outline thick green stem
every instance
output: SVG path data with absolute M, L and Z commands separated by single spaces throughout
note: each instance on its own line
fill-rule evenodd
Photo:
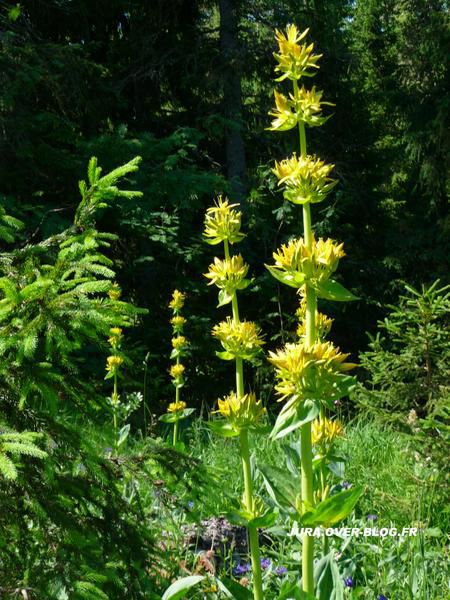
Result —
M 300 428 L 301 444 L 301 490 L 303 507 L 303 511 L 310 510 L 313 506 L 314 502 L 311 429 L 311 423 L 306 423 Z M 304 591 L 313 595 L 314 591 L 314 540 L 313 536 L 304 535 L 302 541 L 302 586 Z M 306 344 L 309 348 L 316 342 L 316 321 L 317 299 L 315 291 L 311 286 L 305 285 L 306 307 Z M 313 235 L 310 204 L 306 202 L 303 206 L 303 216 L 304 238 L 307 248 L 311 250 L 313 243 Z M 306 157 L 307 151 L 305 126 L 303 122 L 299 122 L 299 131 L 300 153 L 302 157 Z M 294 97 L 298 99 L 298 84 L 294 80 Z

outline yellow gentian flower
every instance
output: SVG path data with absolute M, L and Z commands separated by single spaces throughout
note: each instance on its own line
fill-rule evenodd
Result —
M 331 396 L 336 382 L 336 377 L 354 368 L 356 364 L 344 362 L 350 354 L 344 354 L 330 342 L 316 342 L 313 346 L 309 347 L 303 342 L 286 344 L 284 348 L 275 352 L 270 352 L 269 361 L 276 367 L 276 377 L 278 381 L 275 388 L 280 396 L 280 401 L 297 394 L 300 399 L 318 396 L 322 397 Z
M 245 279 L 248 272 L 249 267 L 244 261 L 241 255 L 237 255 L 227 259 L 214 258 L 214 262 L 209 267 L 209 271 L 204 276 L 210 280 L 208 285 L 212 285 L 214 284 L 220 289 L 225 289 L 231 296 L 236 290 L 245 288 L 247 283 Z
M 278 185 L 285 185 L 284 195 L 285 199 L 295 204 L 316 203 L 323 201 L 338 182 L 328 176 L 334 167 L 333 163 L 329 165 L 314 156 L 302 156 L 298 157 L 295 153 L 292 157 L 279 162 L 275 162 L 275 167 L 273 171 L 279 180 Z
M 120 286 L 116 283 L 113 283 L 111 287 L 108 292 L 108 295 L 110 299 L 116 301 L 120 299 L 121 295 L 121 290 Z
M 171 343 L 172 343 L 172 347 L 176 350 L 180 350 L 186 347 L 187 345 L 187 340 L 184 336 L 180 335 L 177 336 L 172 338 Z
M 326 417 L 322 419 L 320 418 L 313 421 L 311 430 L 312 434 L 312 443 L 315 445 L 331 445 L 337 437 L 342 437 L 344 433 L 343 424 L 337 419 L 331 420 Z
M 236 243 L 242 240 L 246 236 L 240 232 L 241 224 L 241 212 L 234 210 L 239 204 L 229 204 L 228 199 L 222 199 L 222 196 L 219 196 L 214 206 L 207 209 L 205 219 L 205 223 L 204 237 L 206 242 L 213 245 L 226 241 L 232 244 Z
M 313 237 L 311 249 L 307 247 L 303 238 L 293 239 L 272 254 L 276 264 L 267 267 L 274 277 L 286 284 L 299 289 L 308 281 L 322 282 L 328 280 L 337 269 L 339 261 L 345 254 L 342 243 L 337 245 L 333 240 L 320 238 L 317 240 Z
M 172 299 L 169 304 L 169 308 L 171 308 L 174 312 L 178 312 L 184 305 L 185 298 L 185 294 L 176 289 L 173 293 L 172 298 Z
M 261 401 L 256 399 L 256 395 L 253 393 L 246 394 L 240 398 L 233 392 L 226 397 L 218 400 L 218 412 L 227 419 L 232 426 L 237 430 L 253 427 L 258 425 L 266 414 L 266 410 L 262 405 Z
M 313 55 L 314 44 L 299 44 L 306 36 L 309 30 L 308 28 L 300 34 L 295 25 L 288 25 L 286 29 L 286 34 L 277 30 L 275 36 L 277 40 L 279 48 L 279 53 L 274 53 L 274 56 L 278 63 L 274 70 L 283 74 L 276 81 L 281 81 L 287 78 L 295 81 L 299 80 L 302 76 L 306 76 L 310 77 L 314 75 L 314 70 L 319 68 L 317 64 L 322 55 Z
M 123 363 L 123 358 L 117 355 L 112 355 L 108 357 L 107 356 L 107 361 L 106 370 L 109 372 L 117 370 Z
M 262 338 L 260 329 L 254 322 L 246 321 L 236 322 L 227 316 L 227 320 L 222 322 L 214 327 L 212 333 L 221 343 L 228 356 L 222 356 L 227 359 L 236 358 L 240 358 L 249 360 L 255 357 L 259 352 L 264 342 Z
M 185 409 L 187 405 L 184 401 L 177 401 L 179 402 L 174 402 L 169 404 L 168 409 L 167 409 L 169 413 L 176 413 L 181 412 Z

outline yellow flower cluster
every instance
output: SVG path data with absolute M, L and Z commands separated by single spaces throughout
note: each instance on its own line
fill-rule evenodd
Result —
M 276 29 L 276 37 L 279 48 L 279 52 L 273 54 L 278 63 L 274 70 L 283 74 L 277 80 L 281 81 L 287 78 L 296 81 L 303 76 L 311 77 L 315 74 L 313 70 L 318 68 L 317 62 L 322 55 L 313 55 L 314 44 L 307 45 L 298 43 L 305 38 L 309 30 L 308 28 L 300 34 L 295 25 L 288 25 L 286 29 L 286 34 Z
M 112 355 L 108 357 L 107 358 L 107 363 L 106 370 L 109 372 L 116 372 L 119 367 L 123 364 L 123 358 L 117 355 Z
M 241 255 L 236 255 L 222 260 L 215 256 L 214 261 L 209 267 L 209 271 L 205 275 L 210 281 L 207 285 L 216 285 L 219 289 L 223 289 L 232 296 L 236 290 L 245 288 L 249 280 L 245 280 L 249 267 L 244 261 Z
M 171 320 L 171 323 L 173 327 L 173 329 L 175 333 L 179 333 L 183 328 L 186 322 L 186 320 L 183 316 L 179 315 L 175 315 Z
M 311 90 L 306 90 L 303 85 L 297 92 L 296 96 L 290 94 L 288 98 L 276 90 L 274 92 L 276 108 L 268 114 L 275 117 L 269 129 L 275 131 L 285 131 L 293 128 L 299 123 L 304 123 L 311 127 L 320 126 L 330 118 L 321 116 L 322 105 L 333 105 L 329 102 L 325 102 L 321 100 L 323 92 L 317 91 L 314 85 Z
M 118 327 L 112 327 L 110 330 L 110 336 L 108 339 L 108 341 L 112 348 L 115 349 L 119 348 L 122 337 L 122 329 Z
M 174 290 L 172 297 L 172 299 L 169 304 L 169 308 L 170 308 L 176 313 L 183 308 L 185 299 L 185 294 L 181 292 L 178 290 Z
M 185 368 L 181 363 L 177 363 L 173 365 L 172 365 L 170 369 L 170 374 L 173 379 L 178 381 L 182 380 L 185 369 Z
M 331 445 L 337 437 L 343 436 L 344 432 L 342 423 L 338 419 L 332 420 L 325 417 L 322 419 L 316 419 L 312 424 L 312 443 L 315 445 Z
M 287 284 L 299 288 L 308 280 L 319 281 L 321 282 L 327 280 L 334 273 L 338 266 L 339 261 L 345 254 L 343 248 L 343 244 L 336 244 L 333 240 L 320 238 L 317 240 L 313 237 L 311 248 L 308 248 L 303 238 L 295 239 L 290 240 L 287 244 L 283 244 L 280 249 L 273 253 L 275 264 L 269 268 L 272 274 L 279 279 L 283 280 Z
M 280 397 L 280 401 L 297 394 L 300 400 L 306 397 L 323 397 L 331 393 L 337 376 L 350 370 L 357 365 L 345 361 L 350 354 L 344 354 L 330 342 L 317 342 L 309 348 L 304 342 L 287 344 L 283 349 L 276 352 L 270 352 L 269 361 L 276 367 L 276 375 L 278 382 L 275 387 Z
M 252 393 L 239 397 L 233 392 L 226 397 L 218 400 L 218 412 L 228 420 L 232 427 L 238 430 L 254 427 L 260 424 L 266 413 L 266 409 L 262 405 L 261 401 L 256 399 L 256 395 Z
M 205 219 L 205 223 L 204 237 L 206 242 L 212 245 L 218 244 L 222 242 L 228 242 L 232 244 L 236 243 L 242 240 L 246 236 L 240 231 L 241 225 L 241 212 L 234 210 L 239 204 L 229 204 L 228 199 L 223 199 L 222 196 L 219 196 L 214 206 L 207 209 Z
M 120 286 L 116 283 L 113 283 L 111 287 L 108 292 L 108 295 L 111 300 L 116 301 L 120 299 L 121 295 L 121 290 Z
M 180 335 L 177 336 L 172 338 L 171 342 L 174 349 L 180 351 L 186 348 L 187 344 L 187 340 L 184 336 Z
M 256 356 L 264 343 L 261 334 L 260 328 L 253 322 L 247 321 L 236 322 L 227 316 L 227 320 L 220 323 L 214 327 L 212 333 L 220 341 L 228 356 L 224 358 L 240 358 L 250 360 Z
M 187 405 L 184 401 L 179 401 L 171 403 L 170 403 L 168 407 L 168 413 L 176 413 L 184 411 Z
M 338 182 L 328 176 L 335 165 L 329 165 L 314 156 L 298 156 L 294 153 L 292 157 L 275 163 L 275 167 L 273 171 L 279 180 L 278 185 L 285 185 L 284 194 L 285 199 L 295 204 L 316 203 L 322 202 L 335 186 Z

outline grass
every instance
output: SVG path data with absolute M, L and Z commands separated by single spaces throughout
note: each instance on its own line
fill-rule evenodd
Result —
M 446 530 L 448 519 L 445 496 L 438 485 L 444 465 L 436 464 L 434 457 L 424 457 L 414 436 L 393 430 L 376 422 L 357 419 L 347 424 L 344 437 L 339 444 L 339 451 L 347 457 L 344 479 L 353 484 L 361 484 L 366 488 L 353 516 L 346 521 L 349 526 L 372 527 L 419 527 L 417 537 L 383 537 L 353 538 L 349 543 L 335 538 L 331 545 L 340 556 L 338 562 L 342 578 L 352 576 L 355 586 L 344 590 L 344 597 L 374 600 L 381 594 L 393 600 L 444 600 L 448 598 Z M 230 497 L 240 497 L 242 492 L 241 469 L 236 440 L 213 436 L 205 423 L 197 419 L 185 433 L 189 451 L 212 470 L 219 482 L 205 501 L 204 518 L 222 513 L 229 508 Z M 263 550 L 274 563 L 287 565 L 293 578 L 297 576 L 300 544 L 296 538 L 285 536 L 291 525 L 284 521 L 284 535 L 278 536 L 276 530 L 270 536 L 270 542 Z M 251 447 L 256 465 L 264 463 L 281 466 L 285 462 L 281 443 L 272 443 L 265 437 L 251 437 Z M 266 575 L 267 594 L 276 594 L 277 581 L 271 580 Z M 257 478 L 257 489 L 263 498 L 267 496 L 261 480 Z M 367 515 L 376 515 L 376 520 L 368 522 Z

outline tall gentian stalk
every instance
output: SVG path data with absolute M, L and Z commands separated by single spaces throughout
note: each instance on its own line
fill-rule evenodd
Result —
M 235 389 L 225 398 L 218 401 L 218 412 L 225 418 L 224 422 L 211 423 L 217 433 L 228 437 L 239 436 L 244 484 L 241 515 L 245 521 L 248 529 L 253 578 L 253 592 L 255 600 L 261 600 L 263 595 L 260 552 L 258 534 L 258 527 L 267 525 L 271 518 L 265 510 L 260 500 L 254 497 L 249 447 L 249 431 L 261 432 L 266 411 L 253 393 L 245 393 L 243 361 L 252 361 L 261 350 L 263 343 L 259 327 L 255 323 L 240 319 L 237 290 L 244 290 L 251 282 L 247 279 L 248 267 L 241 255 L 230 255 L 230 247 L 244 238 L 241 228 L 241 212 L 234 209 L 238 206 L 219 197 L 216 205 L 208 209 L 206 214 L 204 240 L 211 245 L 223 244 L 224 254 L 223 258 L 216 257 L 205 276 L 210 280 L 209 285 L 215 284 L 219 289 L 219 307 L 232 303 L 232 316 L 214 327 L 213 334 L 222 344 L 223 351 L 216 353 L 222 360 L 235 360 L 236 378 Z
M 274 55 L 278 63 L 274 71 L 281 74 L 277 81 L 290 80 L 293 88 L 287 97 L 275 90 L 275 109 L 270 113 L 274 118 L 271 129 L 275 131 L 284 131 L 299 127 L 299 152 L 287 159 L 275 164 L 274 172 L 284 190 L 284 198 L 291 203 L 303 206 L 303 238 L 290 240 L 274 253 L 275 264 L 267 268 L 277 280 L 296 289 L 303 300 L 304 319 L 300 341 L 286 345 L 283 349 L 271 354 L 270 359 L 276 368 L 277 390 L 285 404 L 276 422 L 272 436 L 278 438 L 300 428 L 301 468 L 301 515 L 314 510 L 315 502 L 311 423 L 327 407 L 332 408 L 335 399 L 346 394 L 352 381 L 345 373 L 355 365 L 344 362 L 348 355 L 343 354 L 330 342 L 321 341 L 320 321 L 324 318 L 318 311 L 317 298 L 333 300 L 351 300 L 355 297 L 331 277 L 344 253 L 342 244 L 337 244 L 332 240 L 316 239 L 312 228 L 311 205 L 323 201 L 337 183 L 329 176 L 334 167 L 307 153 L 306 127 L 320 126 L 328 119 L 321 114 L 323 104 L 331 104 L 321 101 L 322 93 L 314 88 L 308 90 L 298 84 L 302 77 L 312 77 L 318 67 L 317 63 L 321 56 L 313 54 L 313 44 L 302 43 L 309 30 L 300 33 L 294 25 L 289 25 L 284 33 L 276 31 L 279 52 Z M 305 535 L 302 541 L 302 587 L 305 592 L 314 594 L 313 562 L 314 558 L 314 537 Z
M 117 450 L 117 429 L 118 425 L 117 418 L 120 403 L 119 384 L 119 376 L 120 368 L 124 362 L 120 352 L 120 348 L 122 341 L 122 329 L 119 327 L 110 327 L 108 341 L 111 348 L 111 353 L 106 360 L 106 375 L 105 379 L 113 379 L 113 389 L 110 400 L 113 414 L 114 440 L 115 446 Z M 114 283 L 109 290 L 108 295 L 111 300 L 119 300 L 122 292 L 118 284 Z
M 180 399 L 180 395 L 181 389 L 184 384 L 184 377 L 185 367 L 181 362 L 181 358 L 186 355 L 188 344 L 186 337 L 182 334 L 186 320 L 181 314 L 181 309 L 183 308 L 185 300 L 185 294 L 175 289 L 168 307 L 172 310 L 172 316 L 171 321 L 173 333 L 171 358 L 176 360 L 170 369 L 170 373 L 175 390 L 175 401 L 169 404 L 167 414 L 162 416 L 160 420 L 173 424 L 173 445 L 177 445 L 179 433 L 179 422 L 190 414 L 194 409 L 186 409 L 186 403 Z

